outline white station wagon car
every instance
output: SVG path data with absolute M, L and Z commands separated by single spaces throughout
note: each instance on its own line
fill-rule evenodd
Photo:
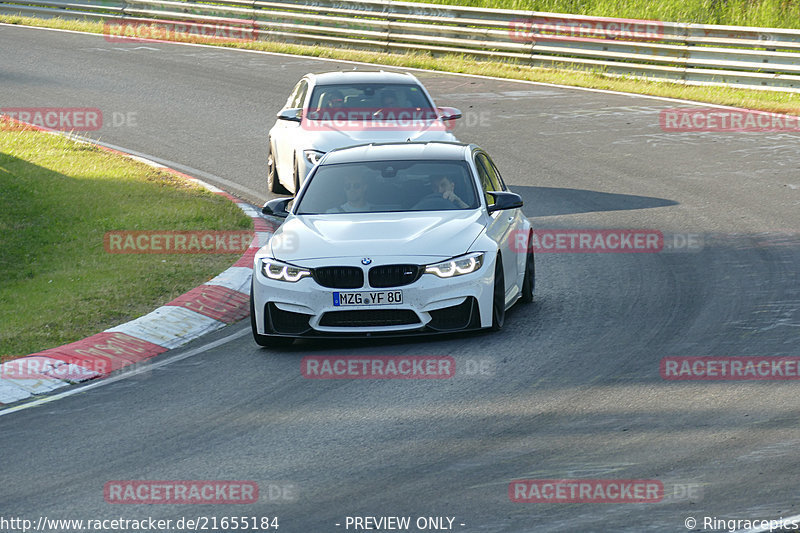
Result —
M 327 152 L 313 169 L 288 212 L 287 207 L 292 198 L 278 198 L 265 203 L 263 214 L 286 218 L 268 242 L 255 255 L 251 294 L 251 324 L 255 341 L 262 346 L 278 346 L 299 337 L 402 335 L 502 327 L 506 310 L 517 301 L 530 302 L 533 298 L 535 271 L 533 253 L 522 241 L 531 242 L 531 225 L 521 210 L 522 198 L 508 190 L 490 157 L 476 145 L 438 142 L 410 142 L 361 145 Z
M 378 71 L 345 71 L 306 75 L 298 82 L 269 132 L 268 143 L 268 190 L 273 193 L 296 193 L 310 170 L 323 154 L 333 149 L 372 142 L 429 141 L 457 141 L 451 131 L 462 112 L 454 108 L 436 107 L 424 86 L 412 74 Z

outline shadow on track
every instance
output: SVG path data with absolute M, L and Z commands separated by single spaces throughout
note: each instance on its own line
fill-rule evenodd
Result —
M 678 205 L 676 201 L 659 198 L 622 194 L 609 193 L 578 189 L 546 187 L 522 186 L 517 185 L 512 187 L 512 191 L 522 196 L 525 205 L 524 212 L 529 217 L 553 216 L 583 213 L 628 210 L 645 209 Z

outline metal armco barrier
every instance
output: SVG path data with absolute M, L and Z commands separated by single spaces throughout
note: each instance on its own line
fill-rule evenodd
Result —
M 592 70 L 608 74 L 656 79 L 691 84 L 720 85 L 793 92 L 800 92 L 800 30 L 691 24 L 459 6 L 438 5 L 387 0 L 281 0 L 271 1 L 217 0 L 206 3 L 166 0 L 84 0 L 80 3 L 56 0 L 0 0 L 0 13 L 30 16 L 81 18 L 105 21 L 109 34 L 159 37 L 154 33 L 140 35 L 135 32 L 156 24 L 191 33 L 282 42 L 393 52 L 449 53 L 535 66 Z

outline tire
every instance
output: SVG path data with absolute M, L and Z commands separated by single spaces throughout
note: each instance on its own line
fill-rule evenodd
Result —
M 269 192 L 276 194 L 288 194 L 288 192 L 280 182 L 272 149 L 272 144 L 270 140 L 268 143 L 267 164 L 268 169 L 267 182 Z
M 293 174 L 294 192 L 294 196 L 297 196 L 300 188 L 299 170 L 298 169 L 297 159 L 295 159 L 294 162 Z
M 526 254 L 526 258 L 525 269 L 522 287 L 522 293 L 520 299 L 522 303 L 530 303 L 534 300 L 535 277 L 535 272 L 534 255 L 531 245 L 530 247 L 531 240 L 529 236 L 529 248 Z
M 493 303 L 492 312 L 492 320 L 491 331 L 498 331 L 502 329 L 505 318 L 505 289 L 503 268 L 501 256 L 498 254 L 496 262 L 494 278 Z
M 271 348 L 289 347 L 294 341 L 294 339 L 289 337 L 278 337 L 259 334 L 257 331 L 253 293 L 252 281 L 251 283 L 250 298 L 250 315 L 251 327 L 254 340 L 259 346 Z

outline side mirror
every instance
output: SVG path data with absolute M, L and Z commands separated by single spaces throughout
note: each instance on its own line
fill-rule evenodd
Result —
M 440 118 L 444 121 L 454 120 L 462 117 L 462 113 L 459 109 L 451 107 L 437 107 L 437 111 L 439 112 Z
M 487 191 L 487 194 L 491 195 L 495 200 L 494 205 L 489 205 L 487 210 L 490 214 L 496 211 L 519 208 L 523 207 L 523 199 L 517 194 L 509 192 L 491 191 Z
M 282 218 L 288 217 L 289 213 L 286 208 L 289 202 L 293 200 L 293 198 L 276 198 L 265 203 L 262 209 L 262 214 Z
M 277 114 L 277 119 L 281 120 L 297 122 L 302 122 L 302 109 L 298 108 L 292 108 L 290 109 L 283 110 Z

